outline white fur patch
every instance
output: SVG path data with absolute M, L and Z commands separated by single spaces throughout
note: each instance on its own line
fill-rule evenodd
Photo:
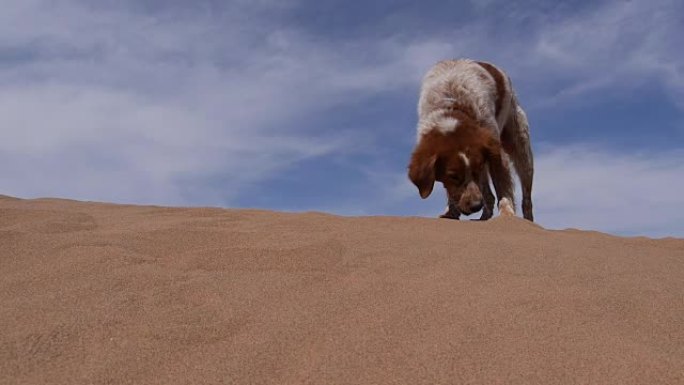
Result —
M 458 154 L 464 162 L 466 166 L 466 167 L 470 167 L 470 163 L 469 159 L 464 152 L 459 152 Z
M 510 199 L 506 198 L 502 198 L 499 203 L 499 211 L 501 216 L 515 216 L 515 212 L 514 207 Z
M 437 127 L 439 131 L 445 134 L 455 131 L 459 123 L 458 119 L 451 117 L 444 117 L 437 122 Z
M 445 111 L 441 110 L 435 110 L 419 121 L 417 130 L 418 136 L 418 142 L 422 136 L 427 134 L 435 129 L 444 134 L 454 132 L 460 123 L 457 119 L 450 116 L 445 116 Z

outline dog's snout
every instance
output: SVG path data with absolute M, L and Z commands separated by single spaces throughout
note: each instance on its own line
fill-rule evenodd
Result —
M 484 203 L 480 202 L 479 203 L 471 204 L 466 208 L 461 208 L 460 210 L 462 214 L 466 215 L 470 215 L 479 211 L 483 208 L 483 204 Z
M 477 201 L 479 202 L 471 203 L 469 210 L 472 214 L 481 210 L 483 206 L 483 202 L 481 201 Z

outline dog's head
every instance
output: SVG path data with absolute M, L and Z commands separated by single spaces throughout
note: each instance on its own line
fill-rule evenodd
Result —
M 502 163 L 500 141 L 490 132 L 474 124 L 460 124 L 456 130 L 446 133 L 436 129 L 428 132 L 422 136 L 413 153 L 408 168 L 409 179 L 417 186 L 420 196 L 424 199 L 430 195 L 436 181 L 441 182 L 446 189 L 450 202 L 457 203 L 457 207 L 460 212 L 466 215 L 479 211 L 483 206 L 483 198 L 480 188 L 480 177 L 484 172 L 487 164 Z

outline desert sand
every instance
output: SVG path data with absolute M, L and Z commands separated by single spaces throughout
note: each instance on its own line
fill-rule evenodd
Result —
M 263 211 L 118 205 L 51 199 L 24 200 L 2 196 L 0 200 L 0 384 L 624 384 L 684 384 L 684 239 L 624 238 L 576 230 L 550 231 L 518 218 L 499 218 L 486 222 L 390 217 L 341 217 L 318 213 L 282 213 Z

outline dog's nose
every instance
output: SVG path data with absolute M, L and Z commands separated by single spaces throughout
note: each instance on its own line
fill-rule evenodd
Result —
M 470 205 L 470 212 L 473 213 L 477 212 L 481 210 L 483 206 L 483 203 L 480 201 Z

